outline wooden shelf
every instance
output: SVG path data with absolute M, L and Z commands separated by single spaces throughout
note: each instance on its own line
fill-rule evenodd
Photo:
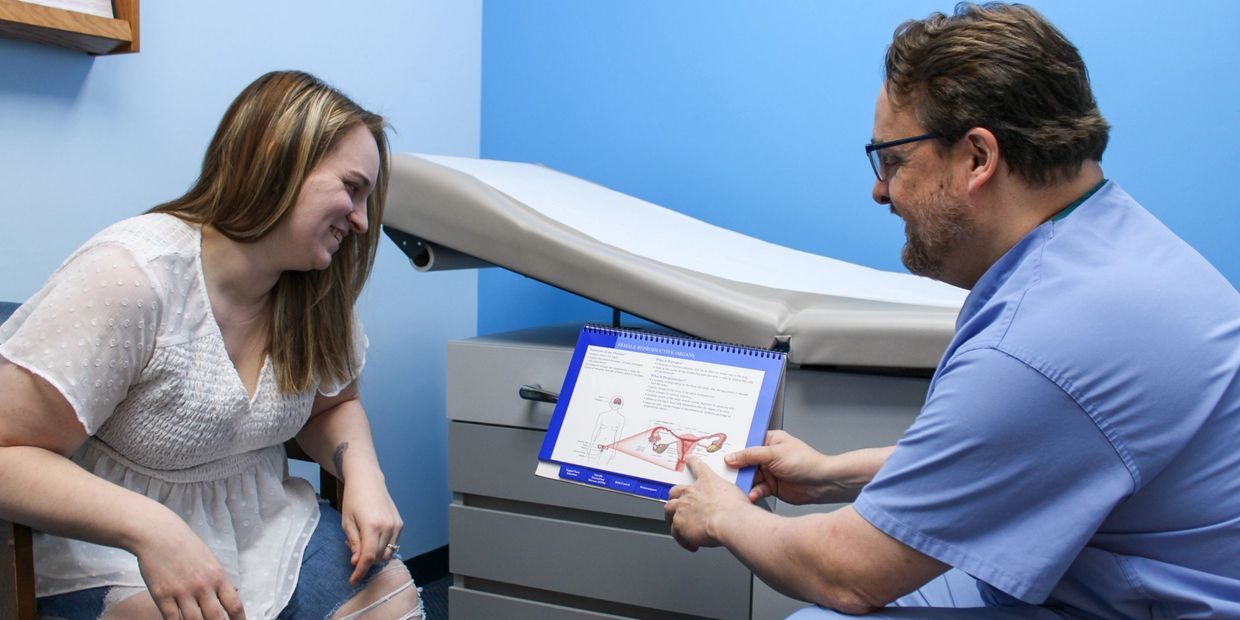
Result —
M 113 0 L 115 18 L 111 19 L 83 13 L 54 8 L 13 0 L 0 0 L 0 36 L 56 45 L 98 55 L 139 52 L 139 0 Z

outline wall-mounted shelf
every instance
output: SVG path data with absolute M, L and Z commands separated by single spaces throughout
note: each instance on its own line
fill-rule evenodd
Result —
M 56 45 L 73 49 L 96 55 L 139 52 L 139 0 L 113 0 L 115 18 L 111 19 L 83 13 L 54 8 L 13 0 L 0 0 L 0 36 Z

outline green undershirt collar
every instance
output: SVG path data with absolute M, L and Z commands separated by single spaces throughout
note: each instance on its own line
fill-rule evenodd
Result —
M 1068 216 L 1073 211 L 1091 197 L 1108 182 L 1104 177 L 1100 182 L 1077 199 L 1065 208 L 1051 217 L 1050 220 L 1056 222 L 1061 220 Z

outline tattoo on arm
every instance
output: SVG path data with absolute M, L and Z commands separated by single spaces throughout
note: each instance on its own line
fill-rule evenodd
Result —
M 344 480 L 343 469 L 343 456 L 348 447 L 348 442 L 341 442 L 336 448 L 333 454 L 333 463 L 336 470 L 336 476 L 342 481 Z

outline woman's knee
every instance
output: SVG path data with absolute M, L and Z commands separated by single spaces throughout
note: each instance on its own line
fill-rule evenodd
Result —
M 100 620 L 163 620 L 163 616 L 149 593 L 143 588 L 112 587 L 105 600 L 105 612 L 100 616 Z
M 388 562 L 381 571 L 372 578 L 365 587 L 351 598 L 333 614 L 332 620 L 419 620 L 424 617 L 419 592 L 407 570 L 401 562 L 393 560 Z

